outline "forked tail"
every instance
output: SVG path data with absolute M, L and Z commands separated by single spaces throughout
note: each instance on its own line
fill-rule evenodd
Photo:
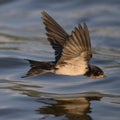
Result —
M 34 76 L 41 74 L 47 73 L 48 72 L 52 72 L 53 71 L 55 67 L 55 63 L 53 61 L 47 62 L 36 61 L 27 59 L 25 60 L 29 61 L 29 63 L 31 68 L 30 69 L 25 76 L 21 77 L 23 78 L 27 77 Z

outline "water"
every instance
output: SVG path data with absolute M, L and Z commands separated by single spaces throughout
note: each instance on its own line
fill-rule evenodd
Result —
M 63 0 L 59 1 L 55 0 L 8 0 L 0 0 L 0 97 L 0 120 L 119 120 L 120 116 L 120 47 L 120 0 L 103 0 L 99 1 L 93 0 L 73 0 L 75 1 Z M 69 34 L 78 23 L 82 23 L 86 22 L 89 28 L 90 32 L 91 40 L 92 44 L 93 56 L 91 63 L 95 64 L 99 66 L 104 70 L 107 77 L 102 79 L 91 80 L 91 79 L 81 76 L 71 77 L 67 76 L 57 75 L 50 73 L 43 75 L 34 77 L 26 78 L 21 78 L 22 75 L 23 77 L 29 68 L 29 64 L 25 59 L 39 60 L 41 61 L 54 60 L 54 52 L 49 44 L 45 35 L 45 30 L 41 18 L 41 14 L 40 14 L 42 10 L 45 10 L 57 20 Z

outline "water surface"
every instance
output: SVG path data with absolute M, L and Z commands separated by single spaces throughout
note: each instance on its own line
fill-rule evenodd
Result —
M 73 0 L 75 1 L 63 0 L 59 1 L 55 0 L 24 0 L 1 0 L 0 3 L 0 97 L 0 120 L 104 120 L 119 120 L 120 116 L 120 71 L 120 4 L 120 0 L 103 0 L 99 1 L 91 0 Z M 95 64 L 99 66 L 104 70 L 107 77 L 100 79 L 93 80 L 82 76 L 71 77 L 69 76 L 57 75 L 50 73 L 39 76 L 27 78 L 20 78 L 25 75 L 28 69 L 30 68 L 28 63 L 25 59 L 39 60 L 41 61 L 54 60 L 54 52 L 46 38 L 45 31 L 40 14 L 42 10 L 45 10 L 57 20 L 69 34 L 78 23 L 84 24 L 82 23 L 86 22 L 89 27 L 92 45 L 93 57 L 91 63 Z

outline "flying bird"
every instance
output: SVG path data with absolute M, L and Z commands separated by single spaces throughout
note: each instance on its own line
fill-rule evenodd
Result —
M 80 24 L 76 27 L 74 29 L 71 33 L 71 36 L 47 13 L 48 12 L 42 11 L 42 15 L 43 23 L 45 26 L 47 38 L 50 43 L 52 47 L 55 51 L 55 60 L 46 62 L 40 61 L 28 60 L 30 64 L 31 68 L 24 77 L 26 77 L 33 76 L 50 72 L 57 74 L 72 76 L 83 75 L 92 78 L 101 78 L 105 76 L 103 71 L 98 67 L 90 64 L 89 62 L 92 57 L 91 45 L 89 33 L 87 25 L 84 22 L 83 28 Z

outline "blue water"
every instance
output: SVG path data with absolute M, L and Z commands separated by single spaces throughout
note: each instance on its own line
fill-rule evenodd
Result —
M 119 120 L 120 116 L 120 47 L 120 0 L 99 0 L 101 1 L 93 0 L 76 0 L 72 1 L 66 0 L 0 0 L 0 120 Z M 40 61 L 54 60 L 54 51 L 49 44 L 46 37 L 45 32 L 44 25 L 42 24 L 41 13 L 42 10 L 45 10 L 60 23 L 66 31 L 70 34 L 71 32 L 78 23 L 82 24 L 86 22 L 89 28 L 91 38 L 93 55 L 92 63 L 101 67 L 104 71 L 107 77 L 100 79 L 93 80 L 89 78 L 82 76 L 71 77 L 69 76 L 57 75 L 50 73 L 34 77 L 24 78 L 20 78 L 25 75 L 27 71 L 30 68 L 28 63 L 25 59 L 39 60 Z

